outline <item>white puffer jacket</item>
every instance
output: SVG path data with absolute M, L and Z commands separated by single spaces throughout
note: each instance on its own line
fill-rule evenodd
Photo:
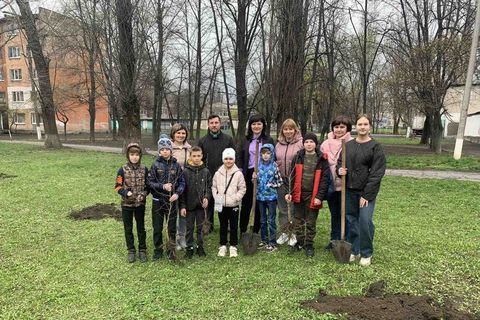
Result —
M 232 168 L 227 171 L 224 165 L 219 168 L 214 175 L 212 182 L 212 195 L 214 196 L 218 194 L 224 194 L 226 186 L 232 175 L 233 174 L 232 180 L 227 190 L 225 197 L 225 207 L 235 207 L 240 205 L 242 199 L 246 192 L 246 186 L 243 174 L 239 168 L 234 164 Z

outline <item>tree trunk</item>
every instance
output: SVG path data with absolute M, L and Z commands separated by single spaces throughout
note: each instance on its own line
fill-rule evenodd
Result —
M 426 117 L 424 123 L 423 130 L 421 138 L 420 144 L 428 145 L 429 143 L 429 139 L 431 135 L 431 127 L 432 117 L 430 114 L 426 114 Z
M 202 30 L 201 17 L 202 19 L 201 12 L 201 0 L 198 0 L 197 9 L 197 16 L 196 14 L 197 22 L 197 35 L 196 58 L 195 77 L 194 100 L 194 107 L 196 111 L 197 125 L 196 136 L 197 142 L 200 137 L 199 136 L 203 108 L 200 105 L 200 93 L 202 78 L 201 80 L 202 68 Z
M 237 138 L 245 137 L 246 127 L 248 121 L 247 98 L 248 94 L 246 84 L 246 72 L 248 61 L 248 54 L 246 44 L 246 6 L 243 0 L 239 0 L 237 6 L 237 12 L 238 14 L 237 18 L 236 35 L 235 58 L 235 76 L 238 113 L 238 121 Z
M 28 1 L 22 0 L 15 0 L 20 10 L 20 21 L 25 32 L 28 44 L 31 50 L 34 62 L 37 70 L 39 86 L 39 93 L 38 91 L 43 116 L 45 133 L 45 147 L 50 148 L 58 148 L 62 146 L 59 137 L 55 117 L 55 107 L 53 99 L 53 93 L 50 80 L 49 67 L 49 62 L 43 52 L 36 24 L 35 18 L 32 12 Z
M 155 71 L 154 88 L 154 101 L 153 106 L 152 129 L 152 135 L 153 141 L 158 141 L 161 131 L 161 120 L 163 105 L 164 88 L 163 73 L 164 40 L 164 28 L 163 23 L 164 13 L 163 0 L 157 0 L 157 22 L 158 34 L 157 38 L 158 44 L 158 52 Z
M 139 143 L 141 139 L 140 116 L 139 104 L 136 94 L 135 82 L 136 66 L 136 59 L 133 40 L 133 27 L 132 23 L 133 15 L 133 8 L 131 0 L 116 0 L 116 10 L 119 38 L 118 52 L 119 52 L 118 64 L 120 71 L 119 75 L 120 79 L 119 93 L 120 105 L 123 112 L 122 131 L 123 135 L 124 147 L 131 142 L 135 142 Z
M 434 151 L 436 154 L 440 154 L 442 150 L 441 144 L 443 136 L 443 128 L 441 120 L 441 114 L 439 110 L 438 109 L 434 112 L 433 117 L 433 119 L 431 139 L 430 149 Z

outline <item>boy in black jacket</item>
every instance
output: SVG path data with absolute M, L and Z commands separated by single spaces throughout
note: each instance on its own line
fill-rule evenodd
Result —
M 169 260 L 174 260 L 175 256 L 175 243 L 177 210 L 177 201 L 179 197 L 183 192 L 185 187 L 185 183 L 182 171 L 180 166 L 172 155 L 172 145 L 170 139 L 166 136 L 162 136 L 158 142 L 159 155 L 148 173 L 147 182 L 152 194 L 152 222 L 154 231 L 153 238 L 155 247 L 152 260 L 159 260 L 163 255 L 163 245 L 162 232 L 164 219 L 166 219 L 168 224 L 168 235 L 169 243 L 167 243 L 167 255 Z
M 184 174 L 186 186 L 185 190 L 180 199 L 180 212 L 183 217 L 186 217 L 186 240 L 187 244 L 186 255 L 189 259 L 193 257 L 194 249 L 194 231 L 196 222 L 197 246 L 197 253 L 199 257 L 206 256 L 203 246 L 203 225 L 205 221 L 205 214 L 208 207 L 211 194 L 212 179 L 209 171 L 206 167 L 202 160 L 203 155 L 201 147 L 195 146 L 191 149 L 190 158 L 185 167 Z
M 145 203 L 148 192 L 146 185 L 146 180 L 148 171 L 146 167 L 140 163 L 142 154 L 141 147 L 136 143 L 130 143 L 126 149 L 127 163 L 118 170 L 115 185 L 115 191 L 122 196 L 121 203 L 125 237 L 128 253 L 127 259 L 129 263 L 135 262 L 135 256 L 136 252 L 134 244 L 133 225 L 133 217 L 135 217 L 137 228 L 139 255 L 139 259 L 142 263 L 147 261 L 146 250 L 146 233 L 144 225 L 145 207 Z
M 316 234 L 316 223 L 319 209 L 322 208 L 322 203 L 327 194 L 330 174 L 329 163 L 326 155 L 322 154 L 317 147 L 318 143 L 317 136 L 310 132 L 305 134 L 303 139 L 304 149 L 299 151 L 297 155 L 292 162 L 292 168 L 294 168 L 293 176 L 290 181 L 292 193 L 285 196 L 286 202 L 294 202 L 294 221 L 295 233 L 297 240 L 297 244 L 292 248 L 292 252 L 300 250 L 304 245 L 306 257 L 314 257 L 314 252 L 313 241 Z

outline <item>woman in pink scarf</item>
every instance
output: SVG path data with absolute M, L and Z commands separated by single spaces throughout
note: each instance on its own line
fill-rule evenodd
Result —
M 342 139 L 346 142 L 352 140 L 350 133 L 352 126 L 351 120 L 347 117 L 342 115 L 337 117 L 332 121 L 331 126 L 332 131 L 328 133 L 327 139 L 321 144 L 320 148 L 321 152 L 327 154 L 332 178 L 334 183 L 335 191 L 329 195 L 328 202 L 331 215 L 331 231 L 330 240 L 340 240 L 341 234 L 341 179 L 336 172 L 336 166 L 342 150 Z M 332 249 L 332 242 L 330 241 L 325 249 Z M 348 234 L 348 225 L 347 223 L 345 232 Z

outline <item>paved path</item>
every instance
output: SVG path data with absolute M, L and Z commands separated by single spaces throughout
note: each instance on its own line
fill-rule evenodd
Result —
M 393 176 L 399 176 L 420 178 L 443 179 L 449 179 L 480 182 L 480 173 L 476 172 L 443 171 L 433 170 L 419 170 L 397 169 L 387 169 L 386 175 Z M 68 148 L 91 151 L 96 151 L 112 153 L 122 153 L 122 148 L 99 146 L 72 144 L 65 144 L 64 142 L 63 146 Z M 43 142 L 30 141 L 8 140 L 0 140 L 0 142 L 7 143 L 18 143 L 34 145 L 43 146 Z M 147 150 L 147 153 L 153 155 L 157 155 L 157 150 Z

